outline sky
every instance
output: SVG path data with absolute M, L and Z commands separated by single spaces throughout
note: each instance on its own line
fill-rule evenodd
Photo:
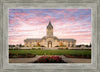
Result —
M 91 9 L 9 9 L 9 44 L 15 44 L 13 45 L 20 44 L 24 44 L 24 39 L 31 38 L 43 38 L 41 37 L 46 36 L 46 28 L 50 20 L 53 26 L 53 32 L 54 36 L 55 36 L 59 38 L 69 38 L 76 39 L 76 43 L 77 45 L 80 44 L 90 44 L 91 42 L 91 29 L 92 31 L 91 26 L 92 28 L 91 23 Z

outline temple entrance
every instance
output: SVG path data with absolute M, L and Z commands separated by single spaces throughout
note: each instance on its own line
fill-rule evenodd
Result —
M 50 41 L 48 41 L 48 48 L 52 48 L 52 42 Z

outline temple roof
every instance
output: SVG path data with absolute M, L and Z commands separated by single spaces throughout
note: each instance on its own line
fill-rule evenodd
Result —
M 77 41 L 74 39 L 59 39 L 57 40 L 68 41 Z
M 51 25 L 51 21 L 49 21 L 49 23 L 47 27 L 49 30 L 49 28 L 53 28 L 52 23 Z
M 46 36 L 45 35 L 42 39 L 52 38 L 57 39 L 59 39 L 55 36 L 50 36 L 52 37 Z
M 34 41 L 37 40 L 35 41 L 39 40 L 38 41 L 42 39 L 39 38 L 30 38 L 23 40 L 26 41 Z

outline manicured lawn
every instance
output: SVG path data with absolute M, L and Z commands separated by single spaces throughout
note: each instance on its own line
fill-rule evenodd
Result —
M 66 54 L 71 55 L 91 55 L 91 50 L 9 50 L 10 53 L 14 53 L 23 54 L 27 54 L 27 53 L 39 55 L 62 55 Z

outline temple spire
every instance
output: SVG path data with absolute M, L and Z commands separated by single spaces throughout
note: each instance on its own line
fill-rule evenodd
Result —
M 51 23 L 51 21 L 49 21 L 49 23 L 47 27 L 47 36 L 53 36 L 53 27 Z
M 49 21 L 49 23 L 47 27 L 48 28 L 53 28 L 52 23 L 51 25 L 51 21 Z
M 51 25 L 51 21 L 49 21 L 50 26 Z

